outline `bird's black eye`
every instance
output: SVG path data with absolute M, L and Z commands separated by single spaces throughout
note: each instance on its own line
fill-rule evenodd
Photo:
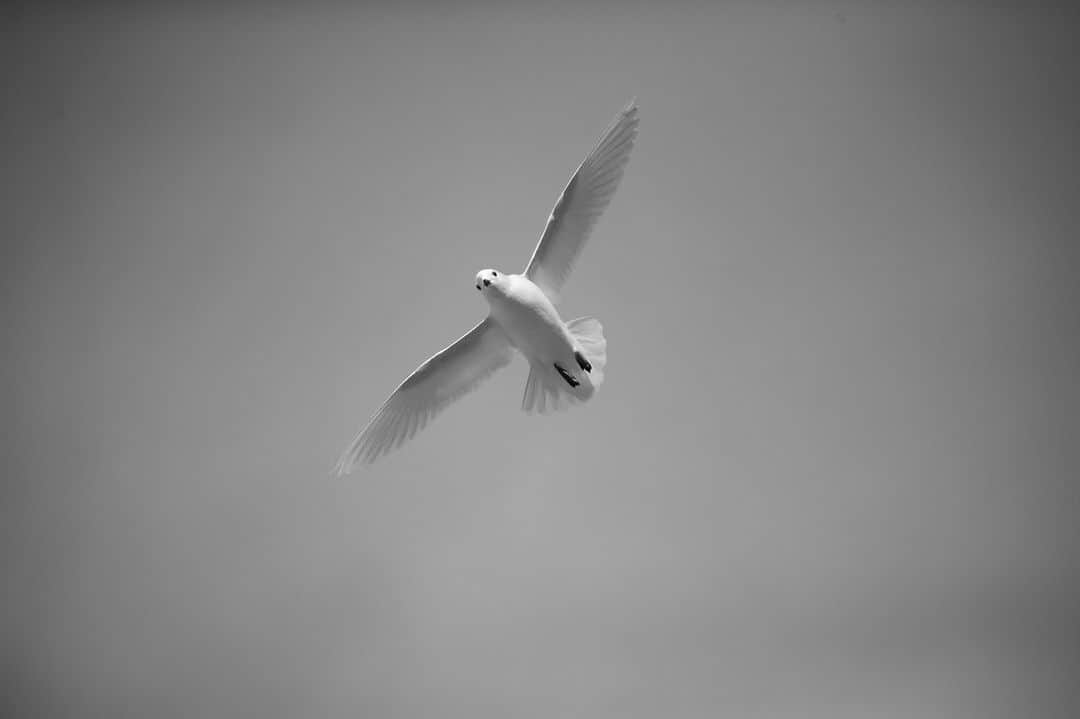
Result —
M 493 271 L 493 276 L 497 277 L 498 275 L 497 271 Z

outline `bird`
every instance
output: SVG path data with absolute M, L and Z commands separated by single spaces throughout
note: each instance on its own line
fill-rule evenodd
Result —
M 636 98 L 620 111 L 573 174 L 557 200 L 524 271 L 519 275 L 486 268 L 475 274 L 475 287 L 488 303 L 489 315 L 457 340 L 422 363 L 393 392 L 345 450 L 333 471 L 339 476 L 348 474 L 357 466 L 370 464 L 410 439 L 453 402 L 472 391 L 519 353 L 530 363 L 521 408 L 529 414 L 559 410 L 588 401 L 603 382 L 607 355 L 603 326 L 596 318 L 587 316 L 564 322 L 557 309 L 562 288 L 601 214 L 609 204 L 621 180 L 637 136 L 639 116 Z

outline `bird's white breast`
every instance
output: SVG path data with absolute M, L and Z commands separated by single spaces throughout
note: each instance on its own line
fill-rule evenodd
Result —
M 572 353 L 573 342 L 555 307 L 539 287 L 526 277 L 519 275 L 508 275 L 495 291 L 483 293 L 491 306 L 491 314 L 516 347 L 532 359 L 551 362 L 563 357 L 569 349 Z

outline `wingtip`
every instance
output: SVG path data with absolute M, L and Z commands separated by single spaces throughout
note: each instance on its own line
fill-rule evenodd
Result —
M 362 455 L 358 455 L 351 449 L 342 455 L 330 473 L 331 476 L 337 478 L 344 478 L 352 474 L 357 468 L 366 463 L 365 459 Z
M 619 114 L 613 124 L 613 128 L 620 125 L 627 127 L 632 134 L 636 135 L 640 118 L 638 105 L 636 95 L 624 108 Z

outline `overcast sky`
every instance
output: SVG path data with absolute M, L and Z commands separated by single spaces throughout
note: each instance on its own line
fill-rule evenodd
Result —
M 1055 10 L 988 10 L 961 3 L 729 3 L 723 6 L 575 3 L 410 3 L 294 10 L 239 2 L 228 10 L 7 10 L 0 50 L 4 262 L 0 270 L 5 392 L 0 519 L 0 653 L 7 717 L 1066 717 L 1078 706 L 1080 571 L 1078 256 L 1077 15 Z M 527 365 L 519 360 L 444 414 L 404 449 L 343 481 L 328 475 L 338 455 L 401 378 L 485 315 L 474 272 L 523 269 L 558 192 L 615 113 L 634 95 L 642 108 L 639 139 L 624 180 L 563 292 L 562 316 L 597 315 L 610 342 L 606 383 L 588 406 L 540 418 L 519 412 Z

